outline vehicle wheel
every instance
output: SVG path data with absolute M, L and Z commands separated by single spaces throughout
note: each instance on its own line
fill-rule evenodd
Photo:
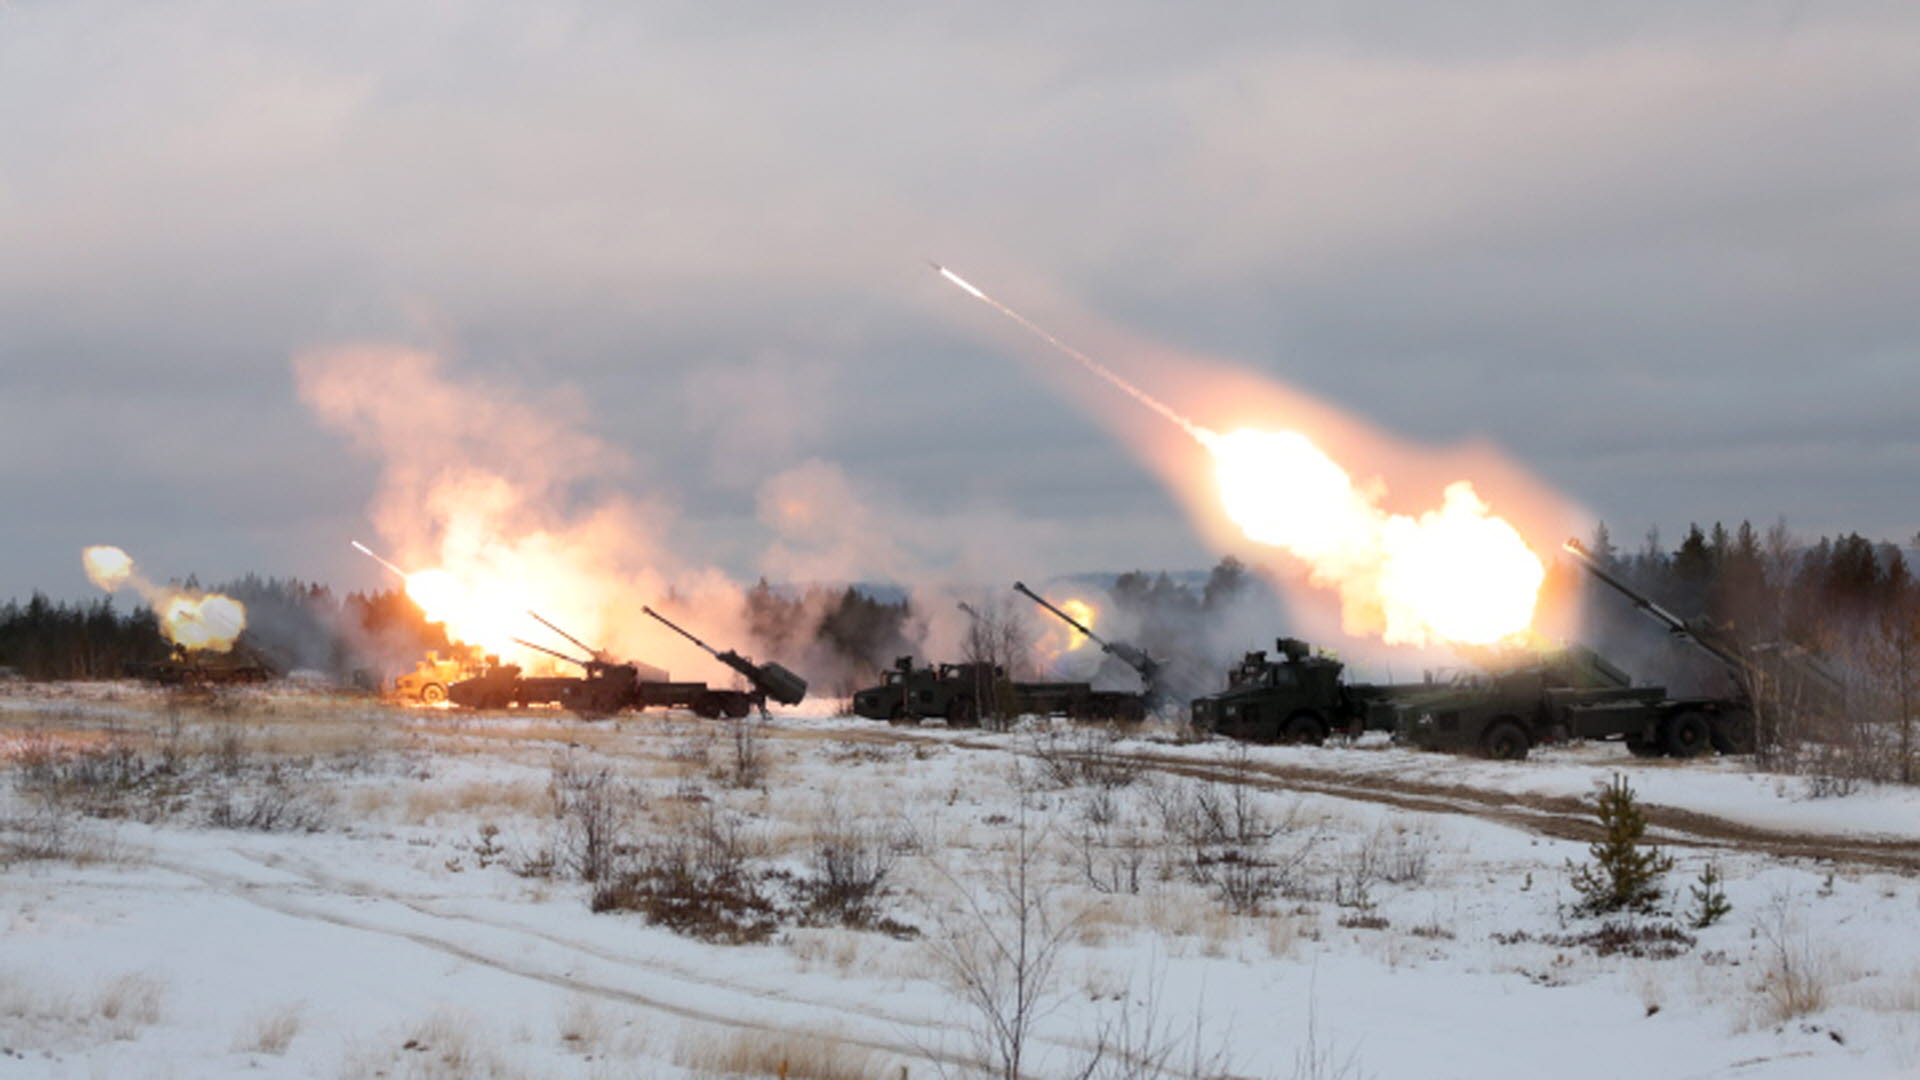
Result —
M 731 696 L 724 703 L 723 712 L 728 717 L 734 719 L 745 718 L 751 710 L 752 703 L 745 695 Z
M 428 683 L 421 688 L 418 695 L 420 701 L 426 704 L 435 705 L 445 702 L 448 696 L 446 687 L 437 683 Z
M 1666 749 L 1671 756 L 1683 758 L 1698 756 L 1712 748 L 1711 729 L 1706 719 L 1699 712 L 1687 711 L 1672 717 L 1667 722 L 1664 741 Z
M 1723 754 L 1746 754 L 1754 752 L 1757 740 L 1753 715 L 1748 709 L 1734 708 L 1722 712 L 1715 718 L 1711 728 L 1711 739 L 1714 749 Z
M 1298 713 L 1289 718 L 1281 729 L 1281 741 L 1290 744 L 1304 744 L 1319 745 L 1324 742 L 1327 732 L 1326 726 L 1314 715 L 1307 713 Z
M 1136 699 L 1131 699 L 1122 703 L 1116 710 L 1114 719 L 1117 724 L 1126 727 L 1135 727 L 1145 722 L 1147 712 L 1144 702 Z
M 706 719 L 716 719 L 721 715 L 722 709 L 718 700 L 712 694 L 705 694 L 695 699 L 691 707 L 696 716 Z
M 978 712 L 975 702 L 970 698 L 957 698 L 949 706 L 946 719 L 949 727 L 968 728 L 978 726 Z
M 1517 722 L 1510 720 L 1495 721 L 1487 730 L 1482 738 L 1482 747 L 1485 757 L 1494 760 L 1523 760 L 1530 750 L 1531 742 L 1525 729 Z
M 917 723 L 917 718 L 909 716 L 902 705 L 895 704 L 890 711 L 887 718 L 889 724 L 899 726 Z
M 1631 735 L 1626 737 L 1625 742 L 1626 747 L 1633 756 L 1643 758 L 1649 758 L 1661 756 L 1664 751 L 1658 742 L 1641 737 Z

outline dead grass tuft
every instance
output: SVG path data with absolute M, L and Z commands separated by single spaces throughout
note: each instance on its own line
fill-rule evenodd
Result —
M 235 1051 L 244 1052 L 284 1055 L 301 1026 L 303 1017 L 303 1004 L 295 1002 L 261 1012 L 249 1021 L 235 1043 Z
M 675 1062 L 699 1077 L 784 1077 L 790 1080 L 868 1080 L 877 1074 L 879 1066 L 872 1051 L 850 1046 L 832 1035 L 792 1034 L 746 1030 L 721 1032 L 705 1029 L 684 1033 L 675 1050 Z

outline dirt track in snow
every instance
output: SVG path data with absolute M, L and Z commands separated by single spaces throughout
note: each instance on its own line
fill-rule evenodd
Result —
M 1102 753 L 1125 757 L 1162 774 L 1253 785 L 1272 791 L 1305 792 L 1386 805 L 1419 812 L 1463 815 L 1489 819 L 1552 838 L 1589 842 L 1601 836 L 1589 803 L 1581 798 L 1501 791 L 1464 784 L 1445 784 L 1380 774 L 1247 760 L 1228 763 L 1208 763 L 1185 756 L 1136 750 L 1111 750 Z M 1691 810 L 1641 801 L 1653 838 L 1675 847 L 1714 848 L 1920 873 L 1920 846 L 1905 840 L 1880 840 L 1846 835 L 1776 831 Z M 910 729 L 876 726 L 871 732 L 857 732 L 852 737 L 900 742 L 934 741 Z M 975 751 L 1010 752 L 1003 741 L 942 738 L 939 743 Z M 1065 757 L 1085 757 L 1072 750 L 1051 751 Z

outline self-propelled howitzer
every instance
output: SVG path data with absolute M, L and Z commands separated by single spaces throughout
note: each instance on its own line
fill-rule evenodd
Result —
M 788 706 L 797 705 L 804 699 L 807 688 L 806 680 L 777 663 L 756 664 L 731 650 L 718 651 L 651 608 L 643 606 L 643 611 L 690 641 L 722 663 L 739 673 L 764 697 Z
M 1100 647 L 1102 651 L 1118 659 L 1133 669 L 1140 677 L 1143 685 L 1150 694 L 1159 694 L 1158 678 L 1162 665 L 1141 650 L 1123 642 L 1108 642 L 1096 634 L 1089 628 L 1027 587 L 1021 582 L 1015 582 L 1013 588 L 1062 620 Z

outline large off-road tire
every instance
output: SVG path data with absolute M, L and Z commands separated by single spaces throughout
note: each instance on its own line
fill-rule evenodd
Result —
M 718 719 L 722 714 L 722 704 L 716 695 L 710 694 L 701 694 L 692 702 L 691 709 L 695 715 L 704 719 Z
M 1494 760 L 1524 760 L 1531 748 L 1531 740 L 1523 726 L 1514 720 L 1504 719 L 1491 724 L 1482 736 L 1482 751 L 1485 757 Z
M 1670 755 L 1677 758 L 1690 758 L 1706 753 L 1712 748 L 1711 727 L 1705 716 L 1695 711 L 1685 711 L 1668 718 L 1664 732 L 1664 745 Z
M 1318 716 L 1307 712 L 1300 712 L 1290 716 L 1280 729 L 1280 741 L 1284 743 L 1319 745 L 1323 743 L 1327 734 L 1327 726 Z
M 722 710 L 725 716 L 732 719 L 742 719 L 748 715 L 752 707 L 752 701 L 744 694 L 727 695 L 723 703 Z
M 1120 703 L 1114 711 L 1113 722 L 1122 727 L 1136 727 L 1145 722 L 1147 714 L 1145 703 L 1137 699 L 1129 699 Z
M 444 685 L 437 683 L 428 683 L 421 687 L 418 693 L 419 700 L 424 704 L 435 705 L 443 703 L 448 699 L 448 690 Z
M 1723 754 L 1749 754 L 1755 751 L 1758 742 L 1754 715 L 1746 708 L 1730 708 L 1715 717 L 1711 726 L 1711 739 L 1714 749 Z
M 978 726 L 979 719 L 977 705 L 972 698 L 961 697 L 953 700 L 949 706 L 946 718 L 949 727 L 962 728 L 970 728 Z

